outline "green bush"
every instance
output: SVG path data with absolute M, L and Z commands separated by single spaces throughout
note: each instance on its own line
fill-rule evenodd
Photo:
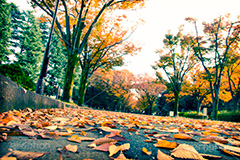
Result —
M 199 114 L 197 114 L 197 111 L 190 111 L 188 112 L 181 112 L 180 111 L 179 116 L 190 118 L 199 119 L 207 118 L 207 117 L 202 115 L 201 113 Z
M 225 121 L 240 122 L 240 111 L 238 110 L 229 111 L 225 110 L 221 110 L 223 111 L 218 111 L 218 120 Z
M 11 80 L 20 85 L 24 88 L 28 90 L 30 90 L 34 91 L 36 87 L 33 81 L 29 76 L 24 73 L 19 65 L 14 63 L 15 64 L 5 64 L 0 66 L 0 74 L 2 74 L 3 75 L 11 78 Z

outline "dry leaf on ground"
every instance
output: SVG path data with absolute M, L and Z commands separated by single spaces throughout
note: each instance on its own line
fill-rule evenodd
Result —
M 179 134 L 174 134 L 173 137 L 177 139 L 186 140 L 188 140 L 197 141 L 194 139 L 190 136 L 186 134 L 182 133 L 177 133 Z
M 173 160 L 175 159 L 170 156 L 164 153 L 159 150 L 158 149 L 157 158 L 159 160 Z
M 208 137 L 199 139 L 202 141 L 216 142 L 223 143 L 221 144 L 226 144 L 229 142 L 227 140 L 222 137 L 214 136 L 210 136 Z
M 177 147 L 179 145 L 175 142 L 170 142 L 166 140 L 158 140 L 158 142 L 154 144 L 155 147 L 162 148 L 173 149 Z
M 36 159 L 43 156 L 47 154 L 51 154 L 50 153 L 46 153 L 32 152 L 27 152 L 15 150 L 13 150 L 9 153 L 11 154 L 8 154 L 8 157 L 15 157 L 20 160 L 23 159 Z
M 143 152 L 148 155 L 151 155 L 153 153 L 151 151 L 147 151 L 147 150 L 144 146 L 142 149 L 142 153 Z
M 105 151 L 105 152 L 109 151 L 109 147 L 113 144 L 109 143 L 106 143 L 102 144 L 98 146 L 93 148 L 93 149 L 101 151 Z
M 75 153 L 77 152 L 78 146 L 77 145 L 73 145 L 69 144 L 70 145 L 65 146 L 68 151 Z
M 115 142 L 116 144 L 117 141 L 113 139 L 107 138 L 100 138 L 95 140 L 89 145 L 87 146 L 90 147 L 96 147 L 98 145 L 106 143 Z
M 200 160 L 205 160 L 195 149 L 193 146 L 185 144 L 180 144 L 179 146 L 172 151 L 171 156 L 173 156 L 175 158 L 185 159 Z

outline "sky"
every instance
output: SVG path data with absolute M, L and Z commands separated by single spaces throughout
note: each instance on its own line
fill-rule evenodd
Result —
M 198 19 L 198 24 L 200 28 L 202 21 L 211 22 L 214 18 L 218 18 L 221 14 L 223 16 L 228 13 L 230 13 L 232 19 L 236 19 L 239 14 L 240 16 L 240 0 L 148 0 L 145 7 L 142 9 L 137 11 L 137 14 L 140 14 L 145 23 L 139 26 L 138 27 L 131 37 L 130 40 L 134 41 L 141 45 L 142 49 L 137 55 L 133 56 L 127 56 L 126 58 L 125 65 L 120 68 L 126 69 L 135 74 L 142 74 L 147 73 L 152 76 L 155 74 L 151 66 L 154 65 L 155 61 L 159 61 L 159 56 L 154 52 L 158 49 L 160 49 L 164 46 L 162 42 L 166 33 L 170 30 L 175 33 L 180 25 L 185 24 L 189 25 L 185 28 L 190 32 L 194 30 L 192 25 L 188 24 L 183 20 L 187 17 L 193 17 Z M 26 0 L 6 0 L 9 2 L 13 2 L 22 9 L 31 9 L 29 5 Z

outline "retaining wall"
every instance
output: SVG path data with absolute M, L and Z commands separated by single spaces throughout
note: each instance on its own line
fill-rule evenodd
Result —
M 54 108 L 73 107 L 78 107 L 75 105 L 73 105 L 62 102 L 58 100 L 52 99 L 48 97 L 37 94 L 31 91 L 26 90 L 15 83 L 8 77 L 6 77 L 0 74 L 0 112 L 4 112 L 10 110 L 16 109 L 16 110 L 20 109 L 24 109 L 27 107 L 35 109 L 44 108 Z

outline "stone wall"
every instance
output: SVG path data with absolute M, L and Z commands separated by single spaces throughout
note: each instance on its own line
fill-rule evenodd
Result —
M 27 107 L 36 109 L 43 108 L 53 108 L 72 107 L 76 107 L 78 106 L 68 104 L 60 101 L 58 100 L 52 99 L 48 97 L 37 94 L 31 91 L 26 90 L 15 83 L 8 77 L 6 77 L 0 74 L 0 112 L 4 112 L 10 110 L 17 109 L 15 110 L 22 109 L 23 109 Z

